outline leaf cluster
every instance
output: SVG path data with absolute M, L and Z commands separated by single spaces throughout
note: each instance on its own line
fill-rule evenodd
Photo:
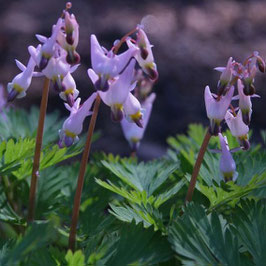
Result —
M 0 152 L 0 265 L 69 265 L 78 266 L 93 265 L 97 266 L 154 265 L 166 266 L 181 265 L 264 265 L 266 260 L 266 187 L 266 153 L 260 145 L 253 146 L 250 151 L 234 153 L 234 157 L 239 175 L 236 183 L 222 181 L 219 172 L 219 155 L 210 151 L 219 147 L 217 138 L 212 138 L 200 172 L 192 202 L 184 206 L 184 200 L 192 171 L 206 129 L 199 125 L 190 125 L 187 135 L 179 135 L 168 138 L 169 149 L 167 155 L 159 159 L 147 162 L 140 162 L 135 158 L 121 158 L 112 154 L 94 153 L 88 164 L 81 201 L 77 238 L 76 252 L 68 251 L 68 238 L 70 227 L 73 201 L 79 169 L 79 162 L 73 158 L 81 152 L 82 143 L 71 148 L 59 149 L 56 144 L 57 132 L 53 131 L 53 126 L 59 118 L 57 114 L 48 115 L 46 131 L 47 137 L 42 151 L 35 216 L 36 220 L 30 225 L 26 223 L 29 186 L 35 142 L 36 127 L 34 127 L 37 117 L 34 108 L 28 115 L 34 123 L 24 118 L 25 113 L 11 110 L 5 113 L 7 123 L 0 122 L 1 135 Z M 236 140 L 227 132 L 228 141 L 232 147 L 237 146 Z M 15 131 L 16 125 L 20 127 Z

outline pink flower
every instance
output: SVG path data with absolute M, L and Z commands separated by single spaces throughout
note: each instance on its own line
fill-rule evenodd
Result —
M 138 127 L 143 128 L 143 120 L 142 122 L 143 116 L 143 108 L 142 108 L 140 103 L 136 97 L 131 93 L 129 93 L 127 98 L 123 106 L 124 108 L 125 115 L 126 119 L 130 122 L 134 122 Z
M 94 83 L 97 90 L 107 91 L 109 89 L 109 85 L 108 81 L 114 78 L 120 74 L 125 68 L 129 62 L 132 57 L 136 54 L 138 48 L 132 47 L 123 53 L 119 55 L 114 54 L 112 50 L 108 51 L 100 46 L 97 39 L 95 35 L 91 35 L 91 55 L 92 67 L 94 71 L 98 76 L 98 80 Z
M 79 63 L 80 59 L 80 55 L 76 52 L 76 48 L 78 44 L 79 38 L 79 26 L 73 13 L 70 15 L 66 10 L 65 12 L 65 20 L 64 18 L 65 31 L 63 32 L 62 30 L 58 32 L 57 40 L 63 49 L 67 52 L 66 60 L 70 65 Z
M 135 57 L 140 66 L 147 75 L 153 80 L 159 79 L 158 78 L 158 73 L 156 64 L 155 64 L 153 55 L 152 50 L 151 51 L 152 46 L 149 41 L 146 34 L 143 30 L 143 29 L 139 28 L 137 34 L 137 39 L 136 44 L 132 43 L 130 39 L 127 40 L 128 47 L 131 48 L 135 47 L 139 48 L 138 52 L 136 53 Z
M 26 67 L 21 63 L 17 60 L 16 62 L 20 69 L 22 69 L 22 72 L 15 76 L 11 82 L 7 84 L 8 94 L 8 101 L 12 101 L 16 98 L 21 98 L 26 96 L 26 92 L 30 86 L 33 75 L 34 67 L 35 69 L 36 64 L 32 57 L 30 57 L 27 67 Z
M 35 60 L 36 58 L 36 63 L 41 70 L 43 70 L 47 65 L 50 59 L 54 54 L 56 42 L 58 35 L 63 24 L 63 22 L 62 18 L 59 18 L 56 24 L 57 25 L 54 25 L 52 29 L 52 33 L 51 37 L 48 38 L 44 36 L 40 35 L 37 34 L 36 36 L 38 40 L 42 43 L 43 43 L 41 47 L 40 52 L 36 55 Z
M 143 126 L 142 128 L 124 118 L 121 122 L 122 129 L 125 137 L 134 151 L 137 150 L 145 132 L 149 119 L 151 114 L 153 103 L 156 97 L 155 93 L 153 93 L 142 103 L 141 107 L 144 109 Z
M 231 154 L 228 144 L 226 136 L 224 138 L 223 135 L 220 133 L 218 133 L 221 147 L 220 169 L 220 170 L 222 174 L 225 181 L 226 182 L 231 180 L 235 181 L 237 178 L 238 174 L 236 171 L 236 165 L 234 160 Z
M 129 94 L 136 86 L 136 82 L 132 82 L 134 77 L 135 60 L 132 60 L 122 74 L 113 79 L 113 80 L 108 82 L 109 89 L 105 92 L 99 90 L 99 94 L 104 103 L 110 107 L 111 107 L 111 116 L 113 121 L 120 122 L 124 116 L 124 104 L 127 99 Z M 89 68 L 88 73 L 93 83 L 97 82 L 98 78 L 97 74 L 91 69 Z
M 242 113 L 240 109 L 235 117 L 230 111 L 229 112 L 228 110 L 225 116 L 225 119 L 227 124 L 233 136 L 237 137 L 238 140 L 243 149 L 247 150 L 250 146 L 248 139 L 248 137 L 249 127 L 243 122 L 242 117 Z
M 70 106 L 73 106 L 74 102 L 74 100 L 78 97 L 79 93 L 79 92 L 76 88 L 76 84 L 74 79 L 70 73 L 69 71 L 65 77 L 64 77 L 62 82 L 63 90 L 63 91 L 59 93 L 59 96 L 65 101 L 67 101 Z
M 66 108 L 71 112 L 70 115 L 65 121 L 62 128 L 59 132 L 60 139 L 59 144 L 60 147 L 64 147 L 64 146 L 68 147 L 75 143 L 79 140 L 78 136 L 82 131 L 84 119 L 88 116 L 92 114 L 91 109 L 93 103 L 97 95 L 97 93 L 93 93 L 83 104 L 80 108 L 80 103 L 81 99 L 79 98 L 75 101 L 74 105 L 71 107 L 67 104 L 65 104 Z
M 232 85 L 226 95 L 219 98 L 217 97 L 215 98 L 211 92 L 209 86 L 206 86 L 205 89 L 205 94 L 204 94 L 206 110 L 207 112 L 207 116 L 210 120 L 210 130 L 211 134 L 216 135 L 218 134 L 221 121 L 224 119 L 227 110 L 231 102 L 232 97 L 234 92 L 234 88 Z
M 218 83 L 218 96 L 220 96 L 222 95 L 229 84 L 232 78 L 233 67 L 232 63 L 233 63 L 232 57 L 230 57 L 225 68 L 219 68 L 221 67 L 215 68 L 215 69 L 219 71 L 222 71 L 222 73 L 220 77 L 220 79 Z

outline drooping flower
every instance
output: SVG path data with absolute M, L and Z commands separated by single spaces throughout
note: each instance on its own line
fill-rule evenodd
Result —
M 232 62 L 233 64 L 233 60 L 231 56 L 228 60 L 227 65 L 225 68 L 214 68 L 219 71 L 223 70 L 222 71 L 222 73 L 218 82 L 217 89 L 218 87 L 218 91 L 217 95 L 219 96 L 223 95 L 227 87 L 230 86 L 230 82 L 232 78 L 233 67 Z
M 110 81 L 109 90 L 105 92 L 99 91 L 99 95 L 105 104 L 111 107 L 111 117 L 113 121 L 119 122 L 123 119 L 124 115 L 132 122 L 134 122 L 140 126 L 141 126 L 142 112 L 141 106 L 139 102 L 130 92 L 135 88 L 136 84 L 133 80 L 134 76 L 134 70 L 135 62 L 136 61 L 132 60 L 122 74 L 118 76 L 114 79 Z M 97 80 L 98 76 L 92 69 L 88 69 L 88 74 L 94 84 Z
M 236 171 L 236 165 L 234 160 L 231 154 L 228 144 L 226 136 L 222 137 L 224 136 L 220 133 L 218 133 L 221 147 L 220 170 L 225 182 L 233 180 L 234 182 L 237 178 L 238 174 Z
M 73 106 L 74 102 L 74 100 L 78 97 L 79 93 L 80 92 L 76 89 L 76 85 L 75 81 L 70 72 L 68 72 L 66 76 L 63 79 L 62 83 L 63 91 L 59 93 L 59 95 L 63 100 L 68 102 L 69 106 Z
M 153 103 L 156 97 L 155 93 L 152 93 L 152 94 L 148 96 L 141 106 L 143 108 L 144 112 L 143 122 L 143 126 L 142 128 L 124 118 L 121 122 L 122 129 L 125 137 L 129 143 L 133 151 L 137 150 L 143 137 L 150 117 L 152 109 Z
M 91 35 L 91 55 L 92 67 L 94 71 L 98 76 L 97 82 L 94 82 L 96 90 L 107 91 L 109 88 L 109 83 L 108 81 L 114 78 L 122 72 L 128 64 L 130 60 L 137 52 L 138 48 L 134 47 L 129 48 L 128 50 L 123 53 L 119 55 L 114 54 L 113 50 L 108 51 L 100 46 L 97 39 L 95 35 Z
M 143 120 L 142 122 L 143 116 L 143 108 L 142 108 L 140 103 L 136 97 L 130 92 L 123 106 L 124 108 L 125 115 L 126 119 L 130 122 L 134 122 L 137 126 L 143 128 Z
M 59 18 L 56 24 L 57 25 L 53 25 L 51 37 L 48 38 L 44 36 L 40 35 L 37 34 L 36 36 L 37 38 L 42 44 L 40 51 L 38 54 L 36 54 L 35 58 L 37 66 L 42 70 L 48 65 L 49 60 L 53 57 L 55 50 L 56 41 L 61 28 L 63 24 L 63 22 L 62 18 Z
M 42 72 L 46 77 L 52 81 L 54 86 L 55 90 L 59 92 L 63 91 L 63 89 L 62 82 L 65 76 L 69 73 L 70 69 L 70 65 L 66 62 L 64 60 L 64 56 L 60 56 L 62 57 L 56 57 L 58 58 L 52 57 L 49 61 L 49 62 L 47 66 Z
M 135 56 L 136 59 L 140 66 L 147 75 L 153 80 L 157 80 L 158 78 L 158 73 L 156 64 L 155 64 L 153 55 L 152 51 L 152 47 L 144 30 L 139 27 L 138 30 L 136 43 L 132 43 L 130 37 L 127 41 L 128 47 L 130 48 L 134 47 L 138 47 L 139 49 Z
M 81 99 L 77 98 L 73 106 L 72 107 L 65 103 L 65 107 L 70 111 L 70 115 L 65 121 L 63 124 L 62 130 L 59 130 L 59 137 L 60 135 L 59 146 L 62 147 L 68 147 L 75 143 L 79 140 L 78 136 L 82 131 L 84 119 L 88 116 L 92 114 L 91 109 L 93 103 L 97 95 L 97 93 L 93 93 L 83 104 L 80 108 L 80 103 Z
M 243 149 L 245 150 L 249 149 L 250 145 L 248 139 L 248 137 L 249 127 L 243 122 L 242 117 L 242 113 L 240 109 L 235 117 L 229 110 L 228 110 L 225 116 L 225 120 L 233 136 L 237 137 L 238 141 Z
M 139 69 L 136 71 L 135 78 L 137 81 L 136 87 L 134 90 L 134 94 L 138 99 L 140 102 L 145 101 L 145 100 L 151 92 L 154 84 L 154 80 L 153 82 L 147 75 L 145 75 L 142 69 Z
M 220 98 L 213 96 L 208 85 L 205 88 L 205 96 L 204 94 L 205 103 L 207 114 L 207 116 L 210 120 L 210 132 L 213 136 L 218 134 L 221 121 L 224 119 L 226 112 L 230 104 L 234 92 L 234 88 L 232 85 L 230 88 L 226 94 L 226 95 L 220 97 Z
M 248 125 L 250 124 L 250 122 L 252 111 L 252 103 L 250 97 L 252 96 L 248 96 L 244 94 L 243 90 L 244 86 L 241 80 L 238 80 L 237 84 L 238 86 L 238 96 L 232 98 L 234 99 L 238 99 L 239 101 L 239 107 L 241 111 L 242 115 L 242 119 L 245 124 Z
M 26 92 L 30 86 L 33 75 L 34 67 L 35 69 L 36 64 L 32 57 L 31 56 L 28 62 L 27 67 L 23 66 L 18 60 L 17 63 L 23 71 L 17 75 L 16 75 L 12 81 L 13 82 L 8 83 L 7 87 L 8 91 L 8 99 L 7 99 L 9 102 L 14 100 L 16 98 L 21 98 L 25 96 L 26 96 Z

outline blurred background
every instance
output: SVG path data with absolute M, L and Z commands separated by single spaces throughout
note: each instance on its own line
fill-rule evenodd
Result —
M 200 0 L 133 0 L 75 0 L 71 11 L 75 14 L 80 27 L 80 40 L 77 50 L 81 56 L 81 65 L 73 75 L 75 79 L 83 101 L 93 92 L 92 84 L 87 75 L 87 70 L 90 66 L 90 46 L 89 42 L 90 34 L 95 33 L 102 45 L 110 49 L 114 40 L 119 39 L 138 24 L 143 23 L 149 39 L 154 46 L 153 51 L 159 72 L 159 79 L 154 88 L 157 95 L 150 121 L 143 141 L 140 147 L 139 154 L 142 159 L 154 158 L 163 155 L 167 148 L 166 140 L 168 136 L 186 132 L 189 123 L 202 123 L 207 126 L 208 122 L 206 116 L 203 95 L 205 86 L 209 84 L 214 92 L 220 74 L 212 69 L 217 66 L 225 66 L 230 55 L 237 61 L 243 62 L 254 50 L 258 51 L 265 60 L 266 54 L 266 1 L 252 0 L 248 1 Z M 27 46 L 39 44 L 34 34 L 51 35 L 51 25 L 56 22 L 67 1 L 42 0 L 0 0 L 0 83 L 7 84 L 19 72 L 13 59 L 17 59 L 26 64 L 29 57 L 27 50 Z M 102 104 L 96 127 L 101 133 L 101 138 L 93 146 L 93 150 L 102 150 L 116 154 L 127 155 L 131 152 L 122 134 L 120 125 L 111 121 L 109 108 Z M 257 92 L 262 98 L 253 100 L 253 113 L 251 126 L 255 141 L 260 141 L 259 131 L 266 128 L 265 110 L 266 102 L 266 74 L 258 74 L 256 82 Z M 14 101 L 16 106 L 28 109 L 33 105 L 39 105 L 40 101 L 43 79 L 35 78 L 26 98 Z M 53 112 L 56 108 L 61 111 L 62 117 L 68 115 L 61 98 L 51 89 L 49 101 L 48 112 Z

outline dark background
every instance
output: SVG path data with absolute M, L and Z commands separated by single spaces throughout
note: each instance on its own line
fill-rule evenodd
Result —
M 207 1 L 171 0 L 158 1 L 108 0 L 74 0 L 72 10 L 80 26 L 80 41 L 77 49 L 81 56 L 81 65 L 73 75 L 75 79 L 83 101 L 93 92 L 92 85 L 87 75 L 87 70 L 90 66 L 90 46 L 89 42 L 90 34 L 95 33 L 102 45 L 110 49 L 114 40 L 120 38 L 142 21 L 145 25 L 145 29 L 151 42 L 154 46 L 153 50 L 159 72 L 160 78 L 154 89 L 157 95 L 151 119 L 139 152 L 141 158 L 152 158 L 162 155 L 166 149 L 166 138 L 177 133 L 185 133 L 189 123 L 202 123 L 208 126 L 208 121 L 206 117 L 203 95 L 204 88 L 208 83 L 214 92 L 220 74 L 212 69 L 217 66 L 224 66 L 230 56 L 241 62 L 255 50 L 259 51 L 264 59 L 266 55 L 266 1 L 235 1 L 211 0 Z M 6 85 L 19 72 L 13 59 L 17 59 L 26 64 L 29 56 L 27 50 L 28 45 L 36 46 L 38 42 L 34 36 L 37 33 L 50 36 L 52 24 L 56 22 L 67 1 L 49 0 L 38 0 L 6 1 L 0 0 L 0 82 Z M 109 109 L 102 104 L 96 128 L 101 131 L 102 138 L 93 145 L 94 150 L 101 150 L 127 155 L 130 151 L 126 141 L 123 137 L 120 125 L 111 122 Z M 255 82 L 258 94 L 263 98 L 253 100 L 253 112 L 251 128 L 253 129 L 255 141 L 259 141 L 259 131 L 266 128 L 265 110 L 266 100 L 266 74 L 258 74 Z M 17 106 L 29 109 L 32 104 L 39 105 L 42 85 L 42 79 L 34 79 L 31 87 L 26 98 L 14 101 Z M 58 109 L 62 110 L 62 116 L 67 116 L 68 112 L 64 108 L 62 101 L 51 89 L 49 101 L 48 112 Z

